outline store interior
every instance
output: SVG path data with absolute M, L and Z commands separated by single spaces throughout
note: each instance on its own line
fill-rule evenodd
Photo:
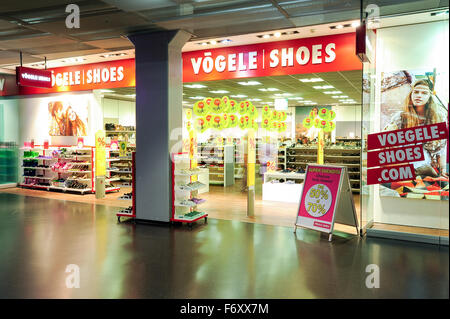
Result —
M 313 73 L 183 83 L 183 103 L 180 107 L 183 117 L 183 127 L 180 141 L 184 148 L 190 130 L 196 129 L 198 166 L 207 172 L 198 179 L 207 186 L 199 194 L 205 201 L 201 207 L 210 217 L 276 225 L 294 226 L 299 198 L 299 188 L 307 163 L 317 163 L 317 131 L 305 127 L 303 122 L 314 108 L 332 111 L 336 114 L 334 131 L 325 134 L 324 163 L 347 166 L 358 217 L 365 221 L 373 220 L 380 228 L 392 225 L 413 229 L 437 230 L 438 235 L 448 236 L 448 196 L 412 198 L 416 193 L 408 195 L 403 186 L 387 190 L 381 186 L 365 186 L 364 160 L 367 153 L 362 144 L 369 133 L 379 132 L 394 110 L 400 110 L 399 98 L 400 86 L 393 86 L 396 90 L 375 92 L 374 100 L 365 106 L 363 102 L 367 81 L 365 70 L 350 71 Z M 2 140 L 11 141 L 20 146 L 18 151 L 6 144 L 1 149 L 11 162 L 2 165 L 16 165 L 16 170 L 8 169 L 8 177 L 2 176 L 4 182 L 18 180 L 22 184 L 35 186 L 9 189 L 5 191 L 29 195 L 97 203 L 119 207 L 129 207 L 129 202 L 121 200 L 131 192 L 131 152 L 136 150 L 136 90 L 132 87 L 4 99 L 0 103 L 0 118 L 5 124 L 0 133 Z M 397 25 L 391 21 L 377 32 L 377 73 L 369 75 L 381 86 L 384 75 L 406 70 L 417 80 L 434 72 L 436 94 L 448 109 L 448 21 L 424 21 L 417 25 Z M 51 164 L 31 161 L 23 155 L 30 150 L 21 148 L 25 142 L 41 146 L 47 142 L 51 145 L 80 145 L 77 137 L 52 136 L 40 125 L 49 119 L 49 105 L 56 102 L 71 105 L 85 122 L 85 128 L 88 132 L 82 141 L 82 150 L 74 150 L 62 155 L 66 157 L 75 156 L 75 162 L 95 162 L 89 148 L 95 144 L 95 132 L 105 130 L 107 148 L 105 162 L 107 174 L 107 191 L 105 199 L 98 199 L 91 191 L 96 187 L 92 169 L 82 167 L 83 172 L 65 172 L 65 176 L 52 170 Z M 198 130 L 194 122 L 199 116 L 192 112 L 195 104 L 208 98 L 222 98 L 225 96 L 237 102 L 248 101 L 258 111 L 255 121 L 258 126 L 256 133 L 257 144 L 255 178 L 255 216 L 248 216 L 247 203 L 245 148 L 246 129 L 221 127 Z M 285 114 L 283 130 L 262 127 L 264 107 Z M 74 192 L 48 191 L 48 186 L 64 188 L 68 179 L 78 180 L 69 187 Z M 411 34 L 419 34 L 426 40 L 411 48 L 409 41 Z M 29 165 L 41 165 L 49 172 L 41 173 Z M 232 159 L 231 171 L 222 160 L 226 157 Z M 448 175 L 445 186 L 442 182 L 439 191 L 448 191 Z M 125 151 L 119 152 L 119 144 L 125 142 Z M 395 99 L 394 107 L 384 108 Z M 267 161 L 276 163 L 268 170 Z M 62 147 L 52 149 L 61 155 Z M 40 153 L 43 162 L 49 154 Z M 441 57 L 441 52 L 447 52 L 447 57 Z M 417 54 L 407 54 L 414 49 Z M 360 204 L 366 209 L 361 213 Z M 192 118 L 185 117 L 191 111 Z M 242 116 L 236 112 L 237 120 Z

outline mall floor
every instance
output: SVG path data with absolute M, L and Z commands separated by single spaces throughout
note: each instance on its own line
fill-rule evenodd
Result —
M 335 236 L 331 243 L 317 232 L 302 229 L 293 234 L 292 227 L 274 226 L 209 218 L 207 224 L 198 221 L 192 230 L 185 226 L 177 226 L 125 223 L 118 223 L 114 213 L 120 209 L 106 205 L 36 197 L 0 192 L 0 298 L 449 298 L 449 258 L 448 247 L 382 239 L 364 238 L 342 234 Z M 380 288 L 366 288 L 366 266 L 376 264 L 380 271 Z M 80 288 L 66 288 L 66 279 L 72 274 L 64 272 L 70 263 L 80 266 Z

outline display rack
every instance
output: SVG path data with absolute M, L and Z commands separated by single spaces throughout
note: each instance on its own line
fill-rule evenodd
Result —
M 131 206 L 127 208 L 122 210 L 115 215 L 118 217 L 118 221 L 120 224 L 122 216 L 123 217 L 131 218 L 135 219 L 136 217 L 136 191 L 135 178 L 136 174 L 135 157 L 136 152 L 132 152 L 131 154 L 131 158 L 132 168 L 131 167 L 132 175 L 132 179 L 131 188 L 132 186 L 131 198 L 128 198 L 124 200 L 128 200 L 131 202 Z
M 201 144 L 199 148 L 200 158 L 199 165 L 203 165 L 209 169 L 209 183 L 211 184 L 229 186 L 234 184 L 234 169 L 235 171 L 234 162 L 234 145 L 223 145 Z
M 118 187 L 131 187 L 133 178 L 131 169 L 132 165 L 132 158 L 131 154 L 135 151 L 136 147 L 135 145 L 127 145 L 127 149 L 126 156 L 122 157 L 119 156 L 119 150 L 109 150 L 110 165 L 107 170 L 107 173 L 110 178 L 111 185 Z
M 360 192 L 360 184 L 361 148 L 357 146 L 345 145 L 336 146 L 336 145 L 324 147 L 324 164 L 340 166 L 346 166 L 349 174 L 351 186 L 354 193 Z M 305 165 L 317 163 L 317 146 L 299 146 L 295 147 L 291 147 L 287 148 L 287 168 L 298 172 L 303 173 L 307 166 Z
M 91 146 L 86 146 L 81 148 L 73 146 L 50 146 L 47 148 L 37 145 L 36 147 L 30 148 L 20 148 L 23 152 L 22 161 L 22 166 L 23 172 L 22 177 L 22 181 L 19 186 L 25 188 L 53 191 L 71 192 L 81 194 L 95 193 L 95 147 Z M 105 193 L 119 191 L 121 187 L 115 186 L 105 186 Z M 112 181 L 107 177 L 106 185 Z M 107 159 L 107 168 L 111 160 Z M 33 152 L 34 156 L 28 156 Z
M 93 192 L 94 186 L 94 147 L 88 147 L 81 148 L 70 146 L 52 146 L 47 149 L 38 146 L 31 148 L 23 148 L 22 167 L 23 170 L 22 181 L 19 186 L 26 188 L 45 190 L 49 191 L 51 190 L 84 194 Z
M 199 189 L 206 186 L 197 180 L 198 175 L 201 170 L 192 165 L 192 161 L 187 153 L 172 154 L 172 214 L 170 220 L 172 223 L 176 222 L 187 223 L 191 229 L 192 227 L 192 223 L 201 219 L 205 219 L 206 224 L 208 214 L 197 211 L 198 206 L 205 202 L 205 200 L 198 198 Z

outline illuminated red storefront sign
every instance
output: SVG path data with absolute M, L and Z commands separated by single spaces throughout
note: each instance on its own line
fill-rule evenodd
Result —
M 42 88 L 50 88 L 52 85 L 52 75 L 50 71 L 30 68 L 26 67 L 16 67 L 16 80 L 18 85 L 23 86 L 28 86 Z
M 327 72 L 355 70 L 361 69 L 361 63 L 355 54 L 355 33 L 347 33 L 338 35 L 299 39 L 224 48 L 189 52 L 183 53 L 183 82 L 193 82 L 239 78 L 272 76 L 294 74 L 301 74 Z
M 292 40 L 198 51 L 184 52 L 182 56 L 183 62 L 183 82 L 194 82 L 238 78 L 271 76 L 357 70 L 361 70 L 361 63 L 355 55 L 355 32 L 337 35 L 297 39 Z M 46 88 L 21 86 L 8 90 L 5 95 L 26 95 L 113 88 L 135 86 L 135 59 L 127 59 L 114 61 L 48 69 L 51 74 L 50 86 Z
M 135 87 L 135 59 L 127 59 L 121 60 L 106 62 L 49 69 L 51 79 L 49 88 L 21 87 L 19 89 L 20 94 L 26 95 L 31 94 L 40 94 L 60 92 L 90 90 L 123 87 Z

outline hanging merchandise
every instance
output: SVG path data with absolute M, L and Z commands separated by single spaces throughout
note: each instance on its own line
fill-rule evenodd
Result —
M 247 126 L 244 116 L 243 116 L 239 118 L 238 124 L 240 128 L 241 129 L 243 130 L 247 128 Z
M 262 109 L 262 116 L 263 118 L 267 118 L 271 116 L 271 112 L 270 114 L 271 111 L 269 105 L 264 105 Z
M 326 120 L 328 118 L 329 114 L 327 109 L 325 108 L 321 108 L 323 109 L 320 109 L 319 113 L 319 117 L 324 120 Z
M 334 120 L 336 116 L 336 114 L 333 110 L 329 110 L 328 113 L 328 117 L 326 118 L 330 121 Z
M 248 114 L 250 117 L 251 118 L 257 118 L 258 116 L 258 112 L 256 108 L 253 104 L 250 104 L 248 110 Z
M 308 117 L 304 119 L 303 122 L 303 126 L 308 129 L 312 127 L 313 126 L 313 122 L 312 122 L 311 118 Z
M 187 120 L 191 120 L 192 118 L 192 109 L 188 108 L 186 108 L 185 111 L 185 116 Z
M 213 115 L 211 122 L 212 128 L 218 130 L 222 129 L 222 116 L 220 115 Z
M 331 121 L 328 121 L 328 126 L 330 127 L 330 131 L 333 131 L 336 127 L 335 122 Z
M 314 127 L 319 128 L 320 128 L 320 120 L 319 118 L 315 118 L 313 121 L 313 123 Z
M 288 129 L 287 128 L 286 122 L 282 122 L 282 132 L 284 132 Z
M 212 126 L 212 116 L 213 115 L 209 114 L 205 116 L 206 123 L 206 127 L 209 128 L 213 127 Z
M 287 115 L 285 111 L 278 111 L 277 114 L 277 120 L 280 121 L 285 121 L 287 117 Z
M 265 119 L 264 117 L 261 123 L 261 127 L 264 129 L 269 130 L 271 126 L 270 127 L 271 123 L 271 120 L 269 118 L 265 117 Z
M 309 117 L 312 119 L 315 119 L 317 114 L 315 113 L 314 108 L 310 111 Z
M 324 120 L 320 120 L 319 124 L 319 128 L 324 129 L 327 127 L 328 123 L 328 121 Z
M 219 98 L 214 98 L 211 104 L 211 111 L 214 113 L 222 113 L 222 100 Z
M 257 123 L 255 119 L 253 118 L 252 117 L 249 121 L 249 128 L 253 128 L 254 130 L 258 130 L 258 128 L 259 128 Z
M 278 131 L 278 122 L 276 121 L 272 121 L 270 125 L 271 125 L 271 131 Z
M 247 114 L 248 110 L 248 108 L 245 102 L 246 101 L 243 101 L 239 103 L 239 107 L 238 111 L 240 115 L 242 115 Z
M 203 116 L 207 114 L 209 110 L 208 106 L 207 105 L 204 100 L 200 101 L 199 101 L 194 104 L 193 110 L 195 114 L 195 115 L 199 116 Z M 187 117 L 187 112 L 186 115 Z
M 229 126 L 230 128 L 235 127 L 237 126 L 238 122 L 238 117 L 234 114 L 229 114 Z
M 238 105 L 236 101 L 234 100 L 229 100 L 230 108 L 229 113 L 237 113 L 238 111 Z
M 187 131 L 190 131 L 192 129 L 192 125 L 191 121 L 187 121 L 185 122 Z
M 223 96 L 221 100 L 222 104 L 222 112 L 227 113 L 229 113 L 231 108 L 230 100 L 227 96 Z
M 223 129 L 229 128 L 230 126 L 229 127 L 230 122 L 230 118 L 228 114 L 226 113 L 225 112 L 222 116 L 221 125 Z
M 278 112 L 275 110 L 274 110 L 271 112 L 272 116 L 272 120 L 275 120 L 276 121 L 278 117 L 277 118 Z
M 205 118 L 203 117 L 197 117 L 195 121 L 195 129 L 201 132 L 202 133 L 208 129 L 208 124 Z

